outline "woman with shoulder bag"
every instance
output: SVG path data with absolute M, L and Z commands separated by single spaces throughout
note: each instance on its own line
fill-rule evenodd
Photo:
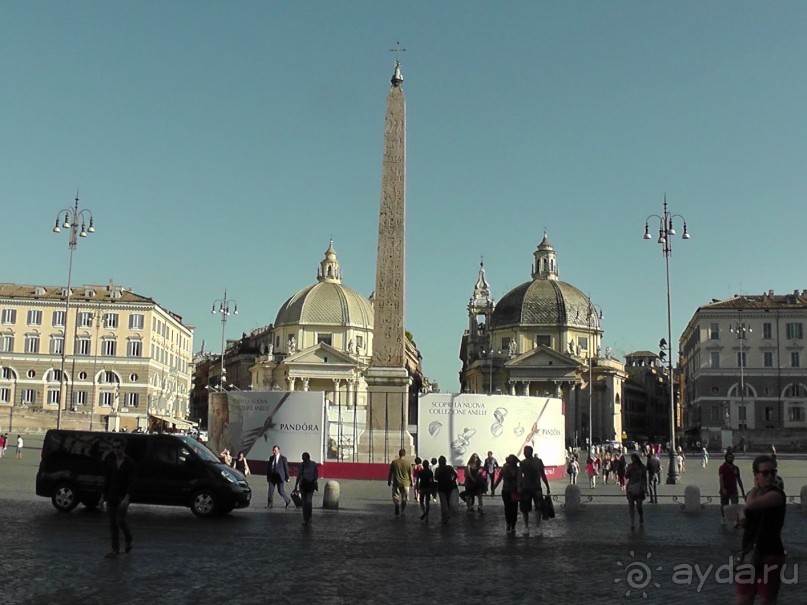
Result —
M 482 498 L 486 485 L 486 479 L 483 473 L 481 461 L 477 454 L 473 452 L 467 464 L 465 475 L 465 486 L 467 494 L 468 513 L 473 512 L 475 501 L 477 504 L 477 510 L 480 514 L 484 514 L 483 507 Z
M 627 467 L 624 473 L 624 479 L 627 483 L 625 491 L 629 506 L 629 513 L 631 524 L 631 529 L 635 528 L 635 511 L 638 510 L 640 527 L 644 525 L 643 516 L 643 508 L 642 503 L 645 498 L 647 491 L 647 470 L 637 453 L 631 454 L 631 462 Z
M 512 454 L 507 456 L 506 460 L 492 489 L 495 490 L 499 483 L 503 483 L 501 494 L 504 506 L 504 511 L 506 523 L 506 533 L 511 533 L 515 534 L 515 528 L 518 517 L 518 510 L 520 497 L 518 492 L 519 464 L 518 456 Z
M 318 490 L 318 472 L 316 462 L 312 461 L 308 452 L 302 453 L 302 461 L 298 468 L 297 477 L 294 490 L 300 493 L 302 499 L 303 519 L 303 526 L 310 525 L 312 520 L 313 498 L 314 492 Z
M 776 485 L 777 479 L 776 461 L 770 456 L 762 455 L 754 459 L 752 466 L 754 486 L 747 494 L 744 509 L 739 518 L 740 525 L 744 527 L 742 543 L 742 552 L 751 558 L 752 562 L 735 564 L 736 601 L 737 605 L 749 605 L 753 603 L 756 596 L 760 595 L 762 604 L 776 604 L 781 583 L 781 577 L 785 560 L 785 552 L 781 538 L 781 534 L 786 512 L 786 497 L 784 491 Z M 758 558 L 755 566 L 753 558 Z
M 440 502 L 442 524 L 447 524 L 450 519 L 451 502 L 453 493 L 457 491 L 457 474 L 454 468 L 450 465 L 448 465 L 445 456 L 440 456 L 438 460 L 438 464 L 437 468 L 434 472 L 434 477 Z

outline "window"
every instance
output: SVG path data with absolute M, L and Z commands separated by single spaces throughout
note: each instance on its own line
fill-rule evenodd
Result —
M 73 405 L 86 405 L 87 401 L 87 391 L 73 391 Z
M 738 407 L 738 417 L 739 421 L 743 422 L 747 421 L 747 410 L 746 406 L 742 405 Z
M 587 337 L 579 336 L 577 340 L 577 345 L 580 350 L 583 350 L 588 351 L 589 343 L 589 338 Z
M 25 353 L 39 353 L 39 334 L 29 334 L 25 336 Z
M 768 322 L 769 323 L 763 323 L 763 334 L 762 338 L 765 339 L 771 339 L 772 337 L 772 324 Z
M 105 328 L 113 329 L 118 328 L 118 313 L 104 313 L 104 322 L 103 324 Z
M 129 378 L 131 382 L 137 382 L 138 378 L 138 374 L 134 373 L 130 374 Z
M 794 422 L 802 422 L 804 419 L 804 409 L 799 406 L 797 407 L 793 407 L 789 408 L 789 421 Z
M 772 407 L 765 407 L 764 410 L 764 417 L 766 422 L 770 422 L 774 420 L 774 408 Z
M 83 337 L 77 337 L 75 343 L 75 355 L 88 356 L 91 354 L 91 339 L 88 337 L 81 336 Z
M 116 374 L 112 371 L 107 371 L 102 375 L 101 382 L 108 383 L 118 383 L 118 379 Z
M 62 354 L 64 351 L 64 336 L 52 336 L 50 340 L 50 345 L 49 350 L 50 354 Z
M 81 380 L 86 380 L 87 378 L 87 373 L 84 371 L 80 371 L 78 377 Z
M 0 373 L 1 374 L 3 379 L 10 380 L 14 379 L 14 375 L 12 373 L 11 368 L 7 367 L 3 367 L 1 372 Z
M 115 397 L 113 392 L 102 392 L 99 396 L 99 405 L 104 406 L 112 406 Z
M 32 369 L 29 369 L 26 374 L 28 378 L 35 378 L 36 376 L 36 371 Z
M 5 403 L 10 403 L 10 397 L 11 395 L 10 388 L 6 387 L 0 387 L 0 402 Z
M 796 351 L 792 351 L 790 355 L 791 359 L 791 367 L 800 367 L 800 352 Z
M 747 353 L 744 351 L 737 353 L 737 367 L 739 367 L 743 368 L 747 367 Z
M 35 403 L 35 396 L 36 394 L 34 389 L 23 389 L 21 396 L 21 402 L 24 404 L 31 404 Z
M 509 337 L 505 337 L 501 339 L 501 350 L 506 351 L 508 350 L 510 346 L 511 338 Z
M 47 404 L 58 404 L 60 401 L 60 390 L 56 389 L 49 389 L 47 393 Z
M 3 324 L 16 324 L 16 309 L 3 309 L 1 314 L 0 321 Z
M 0 336 L 0 352 L 13 352 L 14 348 L 14 334 L 4 334 Z
M 42 321 L 42 310 L 29 310 L 27 314 L 27 325 L 31 326 L 36 325 L 41 325 Z
M 364 341 L 363 336 L 357 334 L 356 339 L 356 343 L 357 349 L 361 349 L 364 348 Z
M 111 338 L 105 338 L 102 340 L 101 355 L 106 356 L 116 356 L 116 340 Z
M 769 368 L 773 367 L 773 352 L 768 351 L 764 351 L 766 352 L 763 352 L 763 366 L 767 368 Z
M 332 345 L 332 334 L 328 333 L 318 333 L 317 336 L 317 343 L 323 343 L 328 345 Z
M 57 327 L 64 327 L 65 325 L 66 311 L 53 311 L 52 316 L 52 326 Z
M 131 314 L 129 317 L 129 328 L 132 329 L 142 330 L 144 326 L 144 314 Z
M 720 368 L 720 353 L 716 351 L 712 351 L 710 354 L 710 368 Z
M 90 312 L 79 312 L 77 321 L 78 327 L 85 328 L 92 327 L 93 323 L 93 314 Z
M 544 346 L 551 347 L 551 335 L 536 335 L 536 346 Z
M 139 402 L 139 393 L 134 393 L 128 392 L 124 394 L 124 400 L 123 405 L 126 407 L 136 407 Z
M 786 329 L 787 339 L 794 340 L 803 339 L 802 324 L 799 322 L 794 322 L 792 323 L 786 323 Z
M 719 331 L 719 323 L 712 323 L 710 324 L 709 333 L 709 338 L 712 339 L 718 339 L 720 338 Z
M 138 340 L 130 340 L 127 344 L 127 357 L 142 357 L 142 341 Z

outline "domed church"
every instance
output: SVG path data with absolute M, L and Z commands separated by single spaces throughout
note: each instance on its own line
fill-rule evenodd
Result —
M 626 376 L 623 364 L 612 358 L 609 350 L 602 354 L 602 310 L 577 288 L 559 279 L 557 255 L 545 232 L 544 237 L 533 254 L 531 280 L 512 289 L 495 302 L 482 263 L 468 308 L 469 325 L 462 338 L 460 350 L 461 362 L 460 383 L 462 392 L 562 398 L 566 424 L 567 446 L 584 446 L 589 435 L 589 418 L 593 442 L 622 438 L 621 406 L 622 383 Z

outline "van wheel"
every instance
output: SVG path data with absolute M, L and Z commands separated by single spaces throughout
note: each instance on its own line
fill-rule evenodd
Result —
M 192 499 L 190 508 L 194 514 L 200 517 L 208 517 L 214 515 L 218 508 L 216 496 L 209 490 L 203 489 L 195 493 Z
M 70 512 L 78 505 L 79 501 L 78 495 L 73 487 L 68 483 L 62 483 L 57 486 L 52 496 L 52 502 L 55 508 L 61 512 Z
M 88 496 L 82 499 L 81 503 L 87 508 L 93 509 L 98 507 L 100 502 L 101 496 L 99 495 L 92 496 Z

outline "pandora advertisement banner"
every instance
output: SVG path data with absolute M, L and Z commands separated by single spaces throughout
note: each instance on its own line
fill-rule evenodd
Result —
M 210 448 L 217 453 L 226 448 L 235 456 L 239 451 L 243 451 L 249 460 L 265 460 L 269 458 L 274 445 L 278 445 L 283 453 L 291 460 L 300 460 L 302 452 L 307 451 L 315 461 L 323 461 L 324 410 L 324 392 L 250 391 L 239 391 L 216 395 L 209 400 Z
M 461 466 L 466 464 L 472 453 L 477 453 L 483 461 L 488 451 L 492 451 L 501 465 L 508 454 L 522 455 L 524 446 L 531 445 L 547 466 L 565 465 L 565 426 L 561 400 L 556 398 L 474 394 L 425 394 L 420 397 L 418 411 L 418 454 L 429 458 L 445 455 L 451 464 Z

